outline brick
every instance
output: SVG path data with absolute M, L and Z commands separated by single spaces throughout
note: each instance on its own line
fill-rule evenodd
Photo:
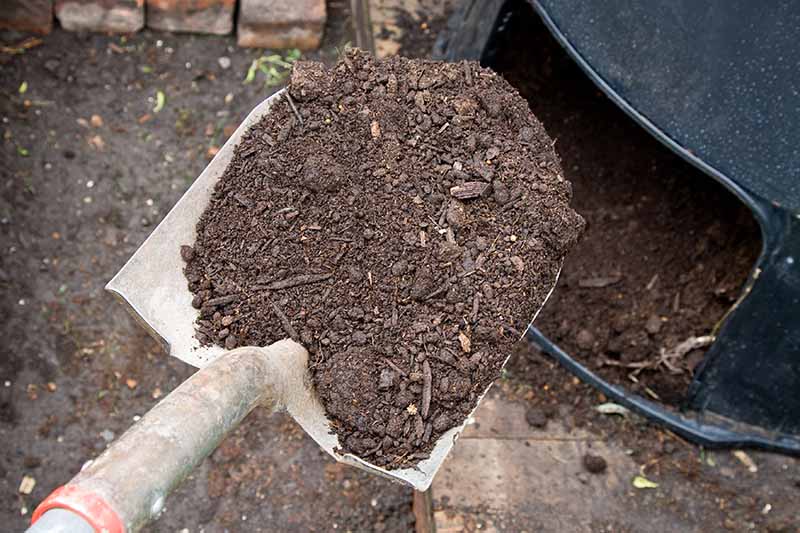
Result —
M 236 0 L 147 0 L 147 26 L 154 29 L 178 32 L 186 32 L 216 34 L 221 35 L 231 33 L 233 29 L 233 16 Z
M 52 11 L 52 0 L 0 0 L 0 29 L 9 29 L 13 30 L 46 34 L 51 31 L 53 18 Z
M 238 45 L 245 47 L 257 47 L 281 49 L 294 48 L 309 50 L 317 48 L 321 40 L 326 18 L 325 0 L 240 0 L 237 30 Z
M 64 29 L 71 31 L 85 31 L 127 33 L 136 32 L 144 27 L 144 0 L 55 0 L 55 14 Z

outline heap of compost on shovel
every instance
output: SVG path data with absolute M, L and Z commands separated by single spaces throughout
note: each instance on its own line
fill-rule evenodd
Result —
M 553 287 L 563 259 L 580 234 L 584 220 L 569 207 L 572 186 L 564 179 L 551 141 L 524 101 L 504 79 L 475 63 L 451 64 L 394 57 L 380 61 L 359 50 L 349 50 L 332 69 L 315 62 L 296 62 L 286 96 L 243 136 L 198 225 L 196 244 L 181 248 L 194 306 L 200 310 L 196 334 L 201 343 L 225 346 L 266 345 L 288 336 L 302 343 L 311 353 L 310 374 L 343 449 L 388 469 L 408 467 L 428 456 L 438 437 L 463 421 L 500 371 L 513 346 Z

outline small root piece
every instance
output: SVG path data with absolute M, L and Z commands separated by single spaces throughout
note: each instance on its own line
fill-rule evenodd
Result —
M 426 419 L 428 415 L 430 407 L 432 391 L 432 373 L 430 365 L 427 359 L 422 363 L 423 375 L 423 385 L 422 402 L 421 415 L 423 419 Z

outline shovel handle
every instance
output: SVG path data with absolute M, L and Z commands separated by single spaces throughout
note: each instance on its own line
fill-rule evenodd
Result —
M 264 348 L 247 347 L 228 352 L 197 372 L 156 405 L 97 458 L 89 463 L 67 484 L 57 489 L 39 505 L 33 515 L 31 531 L 62 531 L 62 529 L 37 529 L 37 522 L 55 509 L 71 511 L 97 531 L 112 533 L 127 533 L 136 531 L 163 511 L 165 498 L 194 468 L 218 446 L 223 439 L 258 404 L 280 404 L 288 386 L 283 369 L 288 357 L 295 366 L 300 358 L 305 368 L 308 355 L 302 346 L 288 339 Z

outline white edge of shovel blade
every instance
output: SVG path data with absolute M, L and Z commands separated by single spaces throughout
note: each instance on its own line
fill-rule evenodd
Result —
M 195 322 L 200 312 L 191 306 L 192 296 L 183 272 L 184 264 L 180 254 L 180 246 L 195 244 L 196 225 L 209 202 L 216 183 L 223 174 L 232 158 L 236 146 L 249 128 L 260 120 L 286 89 L 276 93 L 254 108 L 204 170 L 150 235 L 105 288 L 125 302 L 134 316 L 153 335 L 164 344 L 168 353 L 195 367 L 204 367 L 226 350 L 217 346 L 201 346 L 195 337 Z

